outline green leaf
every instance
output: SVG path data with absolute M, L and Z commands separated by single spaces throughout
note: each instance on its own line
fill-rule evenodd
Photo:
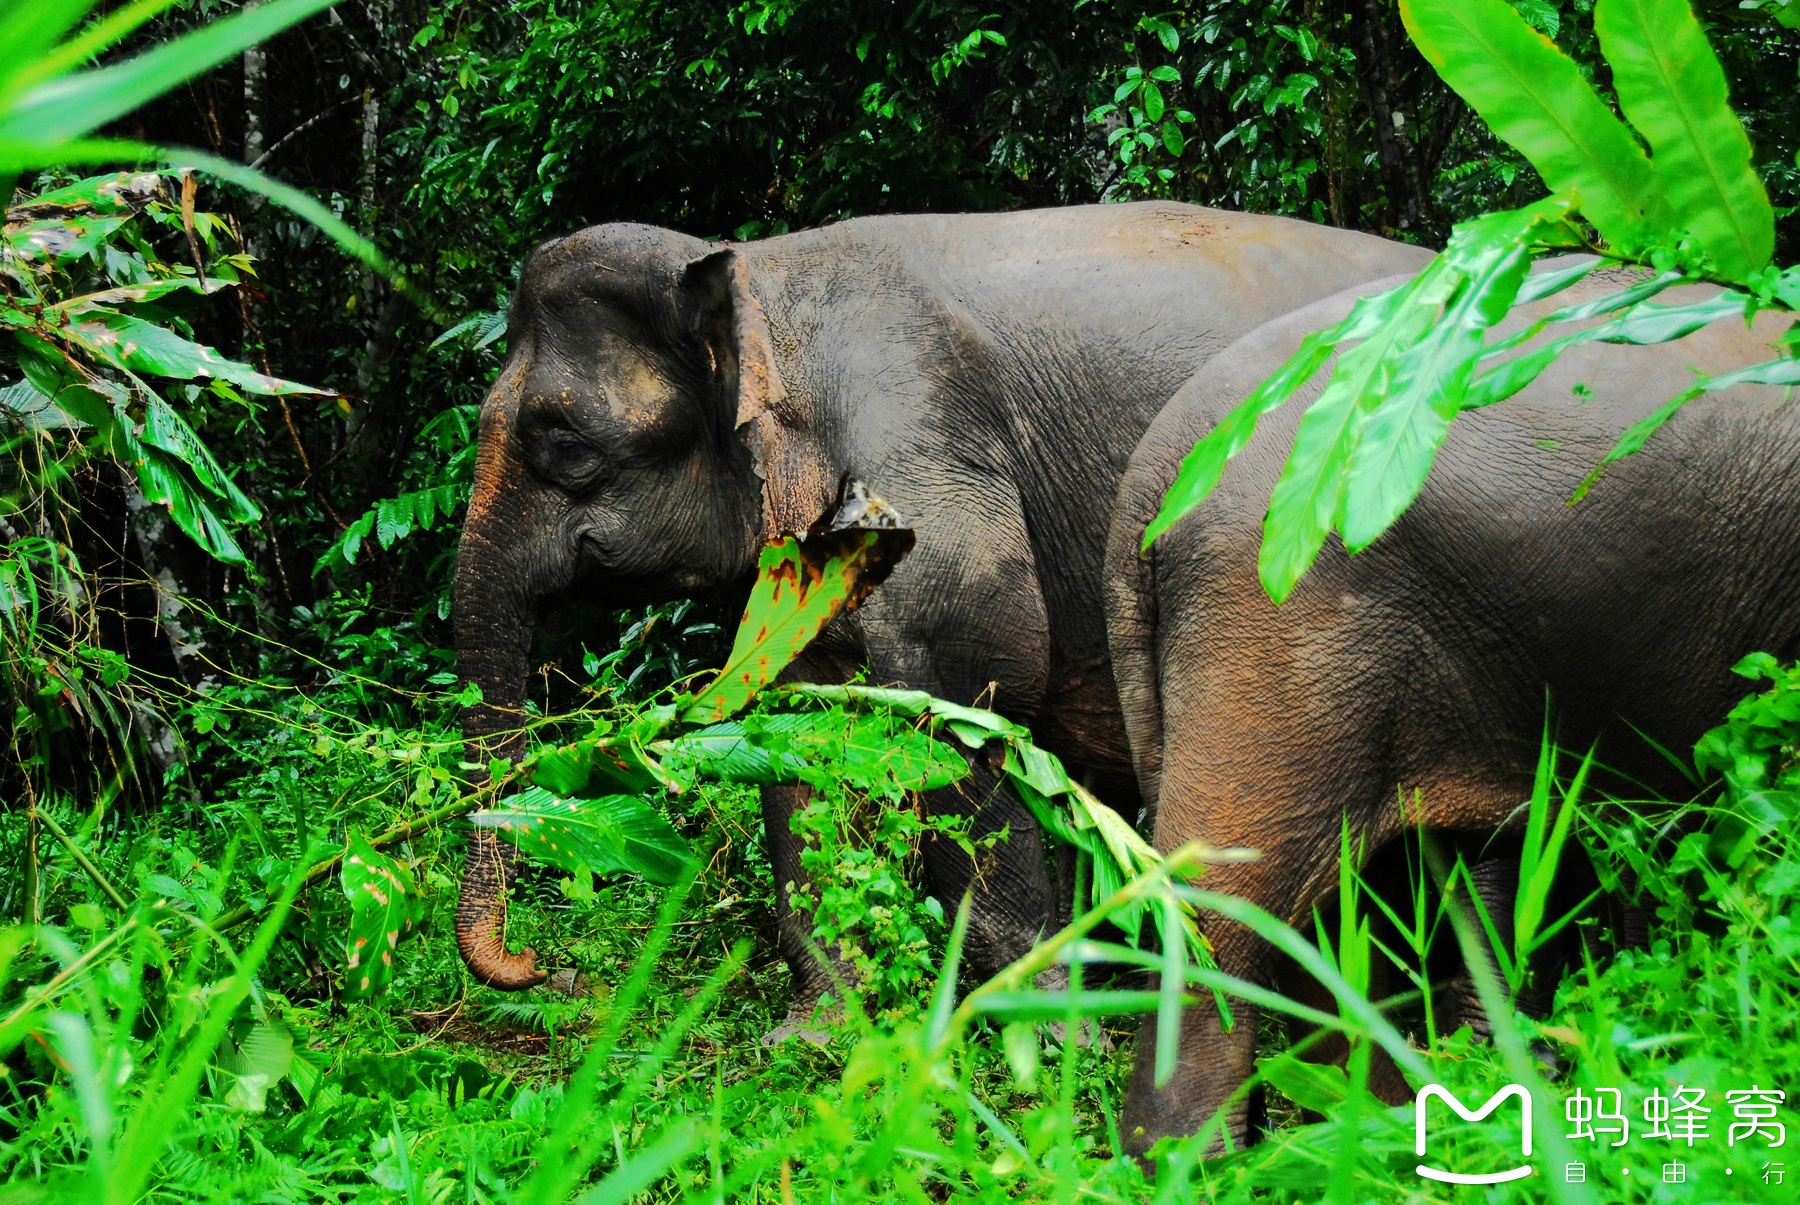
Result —
M 203 492 L 191 481 L 182 462 L 160 449 L 138 444 L 136 458 L 127 465 L 135 474 L 140 490 L 149 501 L 166 506 L 177 525 L 210 555 L 226 563 L 242 566 L 248 563 L 244 553 L 224 522 L 207 501 Z M 121 425 L 115 425 L 114 436 L 136 443 Z
M 912 547 L 913 534 L 907 529 L 851 527 L 835 531 L 815 531 L 802 538 L 786 535 L 768 543 L 759 557 L 758 573 L 724 670 L 688 704 L 681 718 L 688 723 L 712 723 L 726 718 L 743 708 L 754 694 L 770 684 L 826 624 L 847 608 L 855 607 Z
M 225 1097 L 228 1105 L 251 1112 L 265 1112 L 267 1092 L 289 1074 L 295 1062 L 292 1035 L 279 1021 L 264 1020 L 253 1024 L 229 1045 L 219 1060 L 220 1068 L 234 1077 L 235 1081 Z
M 210 23 L 182 37 L 162 43 L 119 64 L 52 79 L 78 64 L 52 52 L 21 73 L 21 80 L 41 81 L 0 112 L 0 144 L 15 143 L 51 149 L 58 143 L 81 136 L 124 115 L 148 101 L 330 5 L 335 0 L 272 0 Z
M 1337 519 L 1345 475 L 1365 414 L 1389 388 L 1394 367 L 1389 354 L 1413 344 L 1435 322 L 1438 305 L 1455 287 L 1456 279 L 1442 256 L 1401 289 L 1384 323 L 1341 359 L 1324 391 L 1301 418 L 1293 447 L 1271 495 L 1259 557 L 1259 576 L 1271 600 L 1282 603 L 1317 555 Z
M 1146 119 L 1153 123 L 1161 120 L 1166 107 L 1164 98 L 1158 85 L 1151 79 L 1145 78 L 1141 86 L 1140 97 Z
M 1015 1022 L 1004 1025 L 1002 1032 L 1003 1049 L 1017 1085 L 1028 1090 L 1034 1085 L 1039 1067 L 1039 1041 L 1036 1026 L 1022 1022 Z
M 1593 19 L 1622 112 L 1649 144 L 1656 185 L 1670 207 L 1669 219 L 1676 228 L 1685 228 L 1726 279 L 1740 281 L 1767 265 L 1774 250 L 1774 215 L 1765 189 L 1753 166 L 1750 140 L 1730 105 L 1723 68 L 1686 0 L 1598 0 Z
M 1580 502 L 1599 480 L 1607 466 L 1641 450 L 1650 437 L 1673 417 L 1686 404 L 1705 393 L 1726 390 L 1740 384 L 1760 384 L 1782 386 L 1800 385 L 1800 360 L 1779 358 L 1699 381 L 1629 428 L 1576 489 L 1570 500 L 1571 505 Z
M 1641 249 L 1646 241 L 1646 222 L 1659 229 L 1666 225 L 1666 211 L 1651 164 L 1631 132 L 1595 93 L 1574 63 L 1503 0 L 1401 0 L 1400 11 L 1409 35 L 1441 77 L 1474 108 L 1500 138 L 1520 151 L 1537 169 L 1551 192 L 1579 197 L 1580 210 L 1611 244 L 1629 252 Z
M 668 774 L 621 732 L 613 730 L 609 724 L 596 724 L 594 731 L 569 745 L 538 750 L 523 765 L 530 782 L 558 796 L 603 793 L 644 793 L 668 784 Z
M 4 86 L 4 95 L 9 95 L 21 86 L 21 77 L 37 70 L 65 35 L 80 24 L 97 0 L 14 0 L 6 14 L 7 55 L 0 55 L 0 81 Z
M 1178 157 L 1182 154 L 1185 148 L 1185 138 L 1177 123 L 1172 120 L 1166 120 L 1162 122 L 1161 133 L 1164 146 L 1170 155 Z
M 1141 545 L 1146 551 L 1161 534 L 1205 499 L 1217 485 L 1227 462 L 1247 445 L 1261 417 L 1279 407 L 1322 366 L 1357 318 L 1378 314 L 1384 318 L 1403 297 L 1406 285 L 1376 296 L 1360 299 L 1349 317 L 1334 326 L 1306 335 L 1297 351 L 1199 441 L 1183 460 L 1158 512 L 1146 528 Z
M 71 333 L 91 352 L 114 366 L 131 371 L 179 379 L 215 377 L 261 395 L 318 395 L 324 391 L 262 374 L 247 365 L 223 357 L 212 348 L 188 340 L 157 324 L 122 313 L 102 312 L 77 323 Z
M 657 746 L 670 772 L 687 783 L 702 778 L 761 785 L 796 782 L 807 762 L 792 752 L 779 752 L 752 742 L 741 721 L 732 720 L 684 733 Z
M 664 885 L 675 882 L 693 861 L 689 846 L 658 812 L 635 796 L 611 795 L 588 799 L 562 799 L 535 785 L 502 801 L 494 808 L 474 813 L 470 818 L 475 825 L 496 828 L 527 855 L 568 871 L 629 872 Z
M 1456 267 L 1470 272 L 1430 331 L 1396 363 L 1389 393 L 1371 410 L 1349 459 L 1340 526 L 1346 548 L 1353 553 L 1368 546 L 1396 520 L 1417 495 L 1454 417 L 1460 411 L 1483 344 L 1484 332 L 1507 313 L 1530 266 L 1530 253 L 1513 228 L 1495 227 L 1477 254 L 1464 253 Z M 1475 240 L 1485 236 L 1472 223 L 1458 234 Z
M 5 241 L 13 253 L 26 260 L 38 260 L 51 263 L 67 263 L 90 254 L 112 236 L 129 217 L 93 214 L 44 219 L 6 227 Z
M 382 549 L 387 549 L 412 531 L 411 510 L 411 495 L 402 495 L 398 497 L 380 500 L 376 507 L 376 537 Z
M 1070 1016 L 1087 1017 L 1136 1014 L 1156 1011 L 1161 1001 L 1160 992 L 1144 990 L 1119 990 L 1047 991 L 1026 990 L 1007 992 L 997 992 L 981 997 L 977 1006 L 978 1012 L 995 1018 L 1003 1023 L 1040 1022 L 1062 1020 Z
M 236 485 L 217 462 L 205 444 L 180 415 L 160 396 L 146 391 L 145 419 L 140 435 L 145 444 L 158 448 L 181 461 L 187 467 L 198 484 L 224 502 L 226 518 L 238 522 L 255 522 L 261 518 L 261 510 Z
M 729 722 L 681 735 L 666 743 L 671 765 L 681 764 L 702 775 L 730 781 L 764 784 L 799 781 L 803 770 L 815 765 L 862 787 L 890 783 L 904 790 L 932 790 L 953 784 L 968 775 L 967 761 L 952 747 L 881 712 L 852 714 L 836 709 L 821 712 L 779 713 L 755 718 L 747 724 Z
M 1284 1054 L 1271 1059 L 1259 1059 L 1256 1064 L 1263 1079 L 1303 1108 L 1330 1116 L 1349 1096 L 1349 1083 L 1344 1071 L 1336 1066 L 1313 1063 Z
M 373 849 L 360 832 L 352 830 L 339 879 L 352 908 L 347 950 L 345 994 L 353 998 L 368 998 L 380 994 L 391 982 L 395 973 L 398 942 L 416 924 L 419 914 L 419 902 L 410 872 L 393 859 Z

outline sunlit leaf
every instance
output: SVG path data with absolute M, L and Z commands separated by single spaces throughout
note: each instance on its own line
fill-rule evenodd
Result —
M 1774 214 L 1762 181 L 1753 167 L 1750 140 L 1729 102 L 1724 72 L 1687 0 L 1601 0 L 1594 6 L 1594 24 L 1622 112 L 1649 144 L 1654 179 L 1669 207 L 1668 222 L 1691 235 L 1725 278 L 1742 281 L 1768 263 L 1774 248 Z
M 1504 0 L 1401 0 L 1400 11 L 1409 35 L 1441 77 L 1477 111 L 1499 137 L 1526 155 L 1553 193 L 1580 197 L 1581 211 L 1611 244 L 1629 251 L 1643 248 L 1647 224 L 1660 229 L 1666 222 L 1666 208 L 1649 161 L 1633 135 L 1589 86 L 1578 66 Z
M 1343 1070 L 1336 1066 L 1314 1063 L 1289 1055 L 1284 1055 L 1269 1059 L 1259 1059 L 1257 1065 L 1265 1080 L 1302 1107 L 1330 1115 L 1349 1095 L 1349 1082 Z
M 1594 469 L 1580 484 L 1570 499 L 1571 504 L 1578 502 L 1593 488 L 1608 466 L 1635 453 L 1687 403 L 1709 392 L 1723 391 L 1741 384 L 1758 384 L 1784 386 L 1800 385 L 1800 360 L 1782 358 L 1768 361 L 1699 381 L 1627 429 Z
M 253 393 L 268 395 L 321 394 L 322 390 L 272 377 L 218 354 L 213 348 L 187 340 L 169 329 L 123 313 L 106 312 L 79 320 L 72 332 L 97 356 L 122 369 L 178 379 L 210 377 L 220 378 Z
M 719 677 L 701 691 L 681 716 L 688 723 L 707 723 L 722 720 L 742 709 L 757 691 L 771 684 L 778 675 L 835 616 L 860 602 L 911 548 L 914 536 L 907 529 L 851 527 L 839 530 L 816 531 L 804 537 L 786 536 L 770 542 L 760 554 L 757 576 L 731 652 Z
M 611 795 L 596 798 L 562 799 L 535 785 L 469 817 L 474 824 L 499 830 L 526 855 L 570 871 L 636 873 L 660 885 L 675 882 L 692 862 L 688 844 L 653 807 L 635 796 Z
M 774 714 L 709 726 L 667 742 L 669 767 L 720 780 L 762 784 L 799 781 L 804 768 L 815 765 L 860 784 L 891 783 L 905 790 L 934 790 L 951 784 L 968 775 L 967 761 L 953 748 L 881 711 L 856 714 L 827 711 Z
M 1085 990 L 1081 991 L 1031 991 L 997 992 L 985 995 L 979 1000 L 979 1011 L 1003 1023 L 1056 1021 L 1073 1016 L 1082 1018 L 1137 1014 L 1156 1011 L 1161 1001 L 1160 992 L 1143 990 Z
M 420 905 L 410 872 L 395 860 L 373 849 L 361 833 L 352 830 L 339 878 L 351 905 L 351 921 L 346 950 L 345 994 L 353 998 L 369 998 L 383 991 L 395 977 L 398 942 L 416 925 Z
M 0 152 L 0 168 L 14 171 L 33 166 L 32 158 L 55 155 L 57 143 L 81 137 L 293 24 L 329 6 L 335 0 L 268 0 L 155 46 L 122 62 L 70 75 L 61 75 L 104 47 L 82 46 L 75 60 L 53 52 L 41 55 L 21 72 L 21 80 L 36 84 L 0 110 L 0 144 L 35 149 L 39 154 Z

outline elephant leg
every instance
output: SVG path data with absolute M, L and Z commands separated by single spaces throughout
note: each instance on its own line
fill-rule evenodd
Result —
M 1382 737 L 1390 715 L 1380 704 L 1380 659 L 1372 658 L 1360 675 L 1344 672 L 1335 614 L 1309 615 L 1305 598 L 1290 600 L 1276 623 L 1252 573 L 1242 581 L 1173 582 L 1159 617 L 1160 769 L 1153 840 L 1165 854 L 1196 838 L 1217 847 L 1249 847 L 1260 853 L 1255 861 L 1207 866 L 1198 886 L 1242 899 L 1285 923 L 1310 930 L 1313 908 L 1335 892 L 1343 824 L 1369 849 L 1382 846 L 1397 821 L 1380 807 L 1393 780 Z M 1210 998 L 1183 1008 L 1175 1074 L 1160 1088 L 1154 1082 L 1156 1024 L 1147 1020 L 1140 1033 L 1121 1126 L 1128 1149 L 1142 1153 L 1162 1137 L 1191 1136 L 1223 1110 L 1224 1128 L 1209 1145 L 1241 1147 L 1251 1140 L 1251 1102 L 1242 1087 L 1254 1068 L 1257 1010 L 1243 1000 L 1230 1001 L 1235 1023 L 1227 1033 Z M 1223 972 L 1262 985 L 1276 980 L 1277 965 L 1267 941 L 1237 922 L 1203 911 L 1201 923 Z
M 941 503 L 919 527 L 917 549 L 853 617 L 876 681 L 923 690 L 957 703 L 988 706 L 1018 722 L 1030 724 L 1043 704 L 1049 680 L 1049 621 L 1021 505 L 1009 486 L 990 480 L 970 479 L 932 491 Z M 923 851 L 928 887 L 950 914 L 971 894 L 969 935 L 963 952 L 967 984 L 985 979 L 1025 953 L 1055 922 L 1054 898 L 1038 825 L 1032 814 L 979 754 L 970 758 L 971 774 L 955 786 L 929 793 L 924 800 L 927 816 L 965 818 L 976 841 L 1005 830 L 1008 835 L 972 859 L 953 840 L 929 839 Z M 957 498 L 960 509 L 941 504 L 943 497 Z
M 1518 858 L 1508 854 L 1481 858 L 1468 865 L 1475 893 L 1493 928 L 1494 938 L 1509 957 L 1514 951 L 1514 907 L 1518 884 Z M 1474 978 L 1465 963 L 1442 991 L 1440 1030 L 1450 1033 L 1467 1024 L 1479 1041 L 1489 1041 L 1492 1036 L 1492 1024 L 1476 988 Z M 1461 899 L 1459 890 L 1456 906 L 1464 907 L 1480 940 L 1484 945 L 1488 941 L 1487 932 L 1474 908 Z M 1499 978 L 1498 965 L 1485 947 L 1480 953 L 1486 958 L 1490 973 Z M 1527 1001 L 1521 996 L 1521 1007 L 1527 1006 Z
M 930 793 L 926 800 L 927 815 L 966 820 L 968 838 L 978 847 L 973 860 L 956 841 L 940 836 L 927 837 L 922 853 L 928 885 L 948 912 L 956 909 L 967 892 L 970 902 L 969 924 L 962 954 L 972 983 L 989 977 L 1028 952 L 1036 941 L 1055 923 L 1056 909 L 1040 828 L 1031 813 L 982 761 L 972 760 L 970 775 L 954 786 Z M 982 842 L 1004 830 L 1007 836 L 982 849 Z
M 1338 1014 L 1340 1002 L 1324 984 L 1284 955 L 1278 959 L 1280 991 L 1290 999 L 1326 1014 Z M 1350 1047 L 1343 1033 L 1334 1030 L 1319 1036 L 1316 1025 L 1290 1017 L 1287 1027 L 1291 1046 L 1312 1038 L 1302 1057 L 1307 1061 L 1347 1069 Z M 1371 1051 L 1367 1083 L 1371 1093 L 1388 1105 L 1410 1103 L 1414 1093 L 1388 1051 L 1377 1043 Z M 1412 985 L 1378 948 L 1370 950 L 1368 999 L 1377 1003 L 1408 989 Z M 1356 921 L 1369 924 L 1371 937 L 1390 949 L 1403 948 L 1391 923 L 1377 906 L 1365 900 Z M 1392 859 L 1380 856 L 1363 867 L 1362 880 L 1368 887 L 1393 904 Z M 1341 930 L 1336 906 L 1319 910 L 1327 933 L 1335 944 Z M 1323 1120 L 1321 1115 L 1302 1109 L 1303 1117 L 1309 1122 Z M 1308 933 L 1305 923 L 1296 927 Z
M 778 948 L 791 973 L 793 1000 L 783 1022 L 762 1036 L 763 1045 L 773 1045 L 795 1036 L 822 1046 L 830 1036 L 814 1018 L 822 998 L 830 992 L 842 1007 L 845 987 L 854 982 L 854 969 L 814 940 L 812 913 L 793 906 L 792 895 L 809 887 L 810 879 L 800 860 L 800 839 L 791 831 L 791 815 L 809 802 L 813 788 L 805 784 L 783 784 L 761 788 L 766 847 L 774 876 Z
M 1142 1155 L 1160 1138 L 1192 1136 L 1223 1109 L 1223 1125 L 1208 1144 L 1208 1153 L 1220 1153 L 1228 1141 L 1233 1149 L 1243 1149 L 1263 1113 L 1260 1095 L 1240 1090 L 1255 1070 L 1256 1036 L 1262 1016 L 1259 1007 L 1241 999 L 1228 999 L 1231 1021 L 1228 1031 L 1210 993 L 1202 993 L 1198 1001 L 1181 1010 L 1176 1065 L 1167 1084 L 1155 1084 L 1155 1053 L 1159 1040 L 1158 1016 L 1147 1013 L 1139 1027 L 1126 1098 L 1120 1114 L 1120 1129 L 1126 1151 Z M 1253 932 L 1235 924 L 1219 922 L 1204 926 L 1221 972 L 1255 983 L 1267 980 L 1271 951 Z
M 811 801 L 812 787 L 796 783 L 764 786 L 761 792 L 765 847 L 774 879 L 778 950 L 790 970 L 793 994 L 785 1020 L 762 1036 L 763 1045 L 774 1045 L 793 1036 L 822 1045 L 830 1036 L 814 1017 L 821 999 L 829 992 L 842 1005 L 845 988 L 855 984 L 854 968 L 815 941 L 812 912 L 792 906 L 795 892 L 807 893 L 812 881 L 801 860 L 802 840 L 792 830 L 792 816 Z M 844 625 L 834 623 L 781 675 L 782 682 L 839 683 L 850 679 L 861 657 Z

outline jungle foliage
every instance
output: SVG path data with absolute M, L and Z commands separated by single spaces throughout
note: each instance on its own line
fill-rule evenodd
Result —
M 1185 850 L 1165 862 L 1019 728 L 993 713 L 867 686 L 742 691 L 717 668 L 774 662 L 736 623 L 742 599 L 685 601 L 630 614 L 544 650 L 531 704 L 532 751 L 489 800 L 468 791 L 447 622 L 456 525 L 470 485 L 475 409 L 504 349 L 504 305 L 517 262 L 534 242 L 595 220 L 657 221 L 703 236 L 756 237 L 868 213 L 1165 197 L 1305 217 L 1450 247 L 1434 284 L 1379 300 L 1362 319 L 1410 323 L 1389 368 L 1456 341 L 1470 375 L 1354 403 L 1419 450 L 1419 423 L 1484 399 L 1479 328 L 1514 300 L 1531 254 L 1567 244 L 1729 290 L 1705 315 L 1619 308 L 1626 335 L 1789 305 L 1799 183 L 1795 19 L 1784 0 L 1688 8 L 1670 0 L 1543 0 L 1394 6 L 1383 0 L 881 4 L 362 0 L 147 0 L 109 5 L 24 0 L 1 13 L 0 173 L 16 181 L 4 224 L 0 460 L 0 840 L 14 864 L 0 907 L 0 1192 L 23 1199 L 350 1201 L 922 1198 L 1416 1200 L 1411 1118 L 1366 1093 L 1373 1050 L 1476 1101 L 1512 1081 L 1537 1095 L 1542 1175 L 1481 1200 L 1658 1200 L 1641 1152 L 1571 1146 L 1557 1123 L 1570 1092 L 1708 1090 L 1722 1134 L 1726 1091 L 1795 1082 L 1798 670 L 1751 656 L 1755 693 L 1694 751 L 1691 801 L 1595 800 L 1584 764 L 1544 749 L 1511 943 L 1441 902 L 1464 868 L 1419 845 L 1408 899 L 1378 899 L 1347 870 L 1338 911 L 1303 934 L 1185 882 L 1222 851 Z M 912 806 L 919 788 L 965 771 L 964 749 L 981 749 L 1076 857 L 1069 924 L 992 982 L 960 983 L 956 910 L 917 891 L 918 843 L 968 837 Z M 1155 1178 L 1117 1152 L 1130 1013 L 1172 1010 L 1179 989 L 1259 1001 L 1319 1029 L 1266 1034 L 1270 1139 L 1210 1161 L 1211 1130 L 1158 1152 Z M 859 973 L 830 1046 L 758 1044 L 787 1008 L 755 788 L 776 779 L 815 787 L 803 812 L 815 934 Z M 522 996 L 472 986 L 448 938 L 464 819 L 504 829 L 529 856 L 510 930 L 563 973 Z M 1242 918 L 1318 976 L 1331 1003 L 1306 1007 L 1220 976 L 1187 926 L 1196 907 Z M 1491 1045 L 1436 1026 L 1426 964 L 1446 944 L 1490 959 Z M 1558 910 L 1552 888 L 1578 846 L 1609 887 L 1653 911 L 1649 941 L 1626 948 L 1592 918 Z M 1574 149 L 1547 144 L 1481 62 L 1530 63 L 1590 137 Z M 1683 1153 L 1695 1182 L 1761 1200 L 1755 1152 L 1717 1142 Z M 1368 539 L 1430 465 L 1359 474 L 1348 443 L 1330 471 L 1372 489 Z M 1691 113 L 1662 109 L 1642 75 L 1668 47 L 1706 76 Z M 1445 1129 L 1448 1155 L 1484 1168 L 1519 1140 L 1500 1119 Z M 1582 936 L 1583 961 L 1536 984 L 1525 956 L 1563 932 Z M 1419 991 L 1377 1008 L 1369 969 L 1390 958 Z M 1600 181 L 1663 208 L 1627 232 Z M 1662 170 L 1670 149 L 1730 151 L 1719 171 Z M 1342 1071 L 1297 1057 L 1328 1032 L 1349 1040 Z M 1553 999 L 1542 1022 L 1510 1007 L 1529 988 Z M 1369 909 L 1388 911 L 1399 947 L 1372 938 Z M 1070 989 L 1039 992 L 1032 975 L 1060 963 Z M 1084 1018 L 1099 1018 L 1106 1042 L 1075 1044 Z M 820 616 L 793 616 L 795 652 Z M 1152 992 L 1118 968 L 1163 972 Z M 1555 1173 L 1579 1153 L 1586 1186 Z

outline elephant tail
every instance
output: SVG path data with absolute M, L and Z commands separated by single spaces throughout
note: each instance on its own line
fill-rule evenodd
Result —
M 1147 445 L 1141 445 L 1123 476 L 1114 504 L 1104 570 L 1104 600 L 1110 657 L 1143 806 L 1137 827 L 1154 839 L 1163 755 L 1163 715 L 1157 652 L 1156 549 L 1140 550 L 1143 532 L 1159 507 L 1170 479 L 1157 457 L 1146 456 Z

